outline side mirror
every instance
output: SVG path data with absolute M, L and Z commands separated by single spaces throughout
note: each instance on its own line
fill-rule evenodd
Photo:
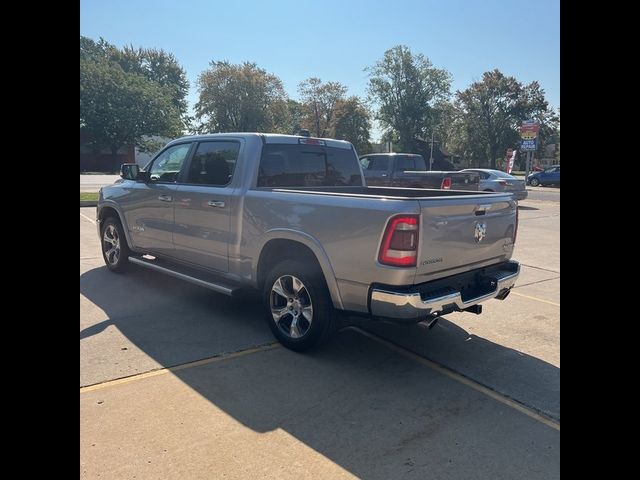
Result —
M 128 180 L 136 180 L 140 171 L 139 166 L 135 163 L 126 163 L 121 165 L 120 174 L 121 178 Z

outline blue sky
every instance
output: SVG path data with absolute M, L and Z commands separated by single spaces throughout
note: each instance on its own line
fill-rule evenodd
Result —
M 347 86 L 351 95 L 366 96 L 367 75 L 363 70 L 381 58 L 384 51 L 398 44 L 406 44 L 415 53 L 423 53 L 436 67 L 447 69 L 453 76 L 452 93 L 481 78 L 482 73 L 495 68 L 524 82 L 538 80 L 552 106 L 560 107 L 560 41 L 559 0 L 522 1 L 518 0 L 396 0 L 392 1 L 332 0 L 213 1 L 197 0 L 80 0 L 80 34 L 96 39 L 102 37 L 119 47 L 130 44 L 136 47 L 157 47 L 173 53 L 186 71 L 191 84 L 189 99 L 192 105 L 197 100 L 196 79 L 212 60 L 227 60 L 233 63 L 251 61 L 281 78 L 290 97 L 297 98 L 297 83 L 311 76 L 318 76 L 324 81 L 339 81 Z

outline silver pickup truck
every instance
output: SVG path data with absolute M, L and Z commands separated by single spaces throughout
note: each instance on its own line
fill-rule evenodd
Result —
M 517 232 L 517 205 L 510 194 L 367 186 L 354 147 L 346 141 L 274 134 L 230 133 L 182 137 L 169 143 L 142 171 L 134 164 L 122 165 L 121 180 L 101 190 L 96 213 L 104 260 L 110 271 L 121 272 L 133 264 L 168 274 L 227 295 L 235 295 L 248 286 L 261 290 L 265 315 L 275 337 L 287 347 L 300 352 L 319 345 L 330 337 L 340 313 L 409 322 L 428 321 L 431 326 L 441 315 L 461 311 L 481 313 L 480 303 L 492 298 L 505 299 L 519 276 L 519 263 L 510 260 Z

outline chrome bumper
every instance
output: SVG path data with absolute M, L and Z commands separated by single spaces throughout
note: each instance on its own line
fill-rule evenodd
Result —
M 485 301 L 494 298 L 504 299 L 517 280 L 520 270 L 520 263 L 513 261 L 509 261 L 499 268 L 481 276 L 482 286 L 478 285 L 470 296 L 458 289 L 451 287 L 443 286 L 443 281 L 438 281 L 438 286 L 429 292 L 429 283 L 415 286 L 417 291 L 393 291 L 393 287 L 379 288 L 375 287 L 371 290 L 370 307 L 370 313 L 375 317 L 381 317 L 404 320 L 419 319 L 444 312 L 461 311 Z

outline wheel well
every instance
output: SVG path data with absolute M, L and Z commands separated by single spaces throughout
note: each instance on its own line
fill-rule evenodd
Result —
M 282 260 L 289 259 L 303 262 L 308 266 L 313 266 L 318 272 L 323 273 L 316 256 L 310 248 L 299 242 L 285 239 L 276 239 L 268 241 L 261 251 L 257 271 L 257 286 L 261 289 L 265 281 L 267 275 L 271 268 Z
M 99 214 L 98 219 L 101 223 L 102 222 L 107 218 L 109 217 L 113 217 L 121 223 L 123 223 L 121 221 L 118 213 L 114 208 L 110 207 L 104 207 L 100 210 Z
M 482 191 L 489 192 L 493 192 L 493 190 L 491 189 L 485 189 Z

